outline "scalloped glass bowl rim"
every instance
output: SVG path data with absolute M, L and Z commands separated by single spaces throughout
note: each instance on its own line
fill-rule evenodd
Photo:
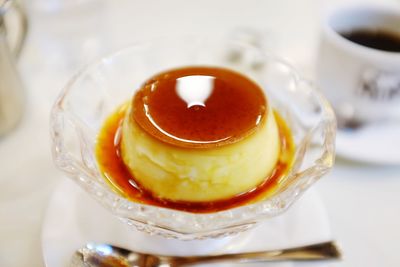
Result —
M 218 231 L 222 228 L 228 229 L 255 223 L 255 219 L 260 219 L 264 217 L 271 217 L 280 214 L 297 199 L 299 194 L 306 190 L 314 181 L 309 185 L 293 195 L 290 201 L 286 202 L 286 206 L 277 208 L 271 203 L 276 203 L 282 200 L 282 194 L 288 193 L 293 194 L 290 190 L 291 186 L 267 199 L 255 203 L 213 213 L 192 213 L 178 210 L 174 210 L 150 205 L 133 202 L 127 199 L 113 191 L 106 182 L 100 183 L 97 179 L 93 179 L 93 175 L 102 175 L 100 174 L 93 174 L 89 171 L 85 170 L 81 163 L 76 161 L 67 154 L 63 153 L 58 144 L 62 143 L 61 136 L 58 127 L 58 119 L 63 118 L 65 110 L 64 101 L 69 92 L 77 81 L 87 73 L 108 61 L 138 46 L 144 45 L 151 42 L 140 42 L 127 47 L 110 54 L 88 65 L 72 77 L 65 87 L 61 92 L 54 105 L 51 112 L 51 128 L 53 157 L 57 166 L 65 172 L 89 193 L 97 198 L 106 195 L 112 199 L 112 204 L 96 199 L 107 206 L 113 214 L 124 219 L 133 220 L 141 224 L 163 229 L 167 231 L 171 231 L 179 235 L 201 234 L 203 228 L 201 226 L 192 232 L 176 230 L 180 227 L 173 227 L 169 225 L 158 225 L 142 215 L 142 220 L 132 212 L 156 212 L 161 217 L 174 215 L 175 216 L 181 216 L 187 223 L 200 221 L 205 222 L 217 219 L 225 223 L 219 223 L 220 227 L 212 227 L 207 229 L 206 232 Z M 314 161 L 314 164 L 303 171 L 292 175 L 303 176 L 315 169 L 324 172 L 328 171 L 332 166 L 334 162 L 334 148 L 330 148 L 330 151 L 326 149 L 320 158 Z M 324 114 L 325 119 L 325 123 L 324 127 L 336 128 L 336 121 L 333 111 L 328 102 L 320 92 L 311 85 L 306 93 L 312 93 L 318 99 Z M 295 69 L 288 63 L 279 57 L 263 54 L 267 60 L 274 61 L 284 65 L 289 68 L 296 83 L 303 81 Z M 329 136 L 323 138 L 334 138 L 334 132 Z M 254 49 L 251 45 L 242 44 L 245 46 Z M 327 142 L 334 142 L 334 140 L 330 140 Z M 197 228 L 194 224 L 192 228 Z M 304 156 L 299 160 L 303 160 Z M 314 127 L 309 132 L 313 131 Z

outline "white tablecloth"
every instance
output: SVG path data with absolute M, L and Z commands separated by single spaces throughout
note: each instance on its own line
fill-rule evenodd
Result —
M 59 179 L 67 179 L 53 166 L 50 149 L 48 118 L 51 106 L 59 91 L 71 75 L 85 63 L 102 54 L 125 46 L 135 41 L 155 36 L 184 33 L 205 34 L 226 34 L 239 27 L 250 27 L 266 34 L 268 48 L 287 57 L 307 76 L 312 77 L 312 64 L 318 39 L 319 19 L 324 10 L 340 1 L 323 2 L 312 0 L 291 1 L 243 0 L 195 1 L 173 0 L 166 1 L 156 0 L 139 1 L 127 0 L 108 1 L 96 0 L 33 0 L 24 2 L 30 15 L 30 30 L 24 52 L 19 62 L 19 68 L 26 87 L 27 102 L 25 116 L 17 129 L 6 137 L 0 139 L 0 164 L 2 172 L 0 176 L 0 266 L 43 266 L 41 251 L 40 234 L 43 217 L 49 197 Z M 343 248 L 344 260 L 337 266 L 364 266 L 368 267 L 385 266 L 400 267 L 400 257 L 398 241 L 400 237 L 400 167 L 372 166 L 338 159 L 333 171 L 317 183 L 316 187 L 322 197 L 328 212 L 333 234 Z M 54 8 L 47 10 L 40 5 L 47 2 Z M 69 2 L 60 13 L 58 3 Z M 382 1 L 400 7 L 400 1 Z M 84 4 L 73 5 L 80 2 Z

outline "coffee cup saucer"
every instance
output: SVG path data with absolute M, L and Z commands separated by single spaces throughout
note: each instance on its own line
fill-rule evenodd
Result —
M 338 129 L 336 140 L 336 153 L 338 157 L 342 157 L 346 159 L 367 163 L 382 165 L 400 165 L 400 121 L 394 121 L 392 122 L 380 122 L 370 123 L 354 129 L 346 128 Z

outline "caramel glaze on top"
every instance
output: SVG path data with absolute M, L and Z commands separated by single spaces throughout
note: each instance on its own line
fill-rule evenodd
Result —
M 147 82 L 134 98 L 133 102 L 136 111 L 130 114 L 143 129 L 152 136 L 164 142 L 181 147 L 200 149 L 218 146 L 238 141 L 251 133 L 266 115 L 266 100 L 261 90 L 256 84 L 239 74 L 225 69 L 205 67 L 191 67 L 189 68 L 173 70 L 156 76 Z M 98 136 L 96 147 L 96 157 L 101 171 L 113 188 L 131 201 L 190 212 L 201 213 L 215 212 L 254 202 L 267 196 L 273 192 L 290 167 L 293 157 L 294 145 L 290 130 L 279 114 L 274 113 L 278 126 L 281 145 L 281 152 L 276 167 L 264 181 L 253 189 L 230 198 L 209 202 L 190 202 L 162 199 L 143 189 L 130 172 L 121 158 L 120 146 L 121 126 L 129 105 L 124 105 L 107 119 Z M 180 95 L 178 91 L 188 89 L 186 82 L 176 87 L 177 82 L 180 77 L 192 77 L 197 75 L 211 77 L 201 81 L 197 77 L 192 80 L 204 86 L 209 93 L 201 95 L 197 91 L 198 99 L 188 99 L 184 93 Z
M 267 101 L 262 91 L 258 85 L 244 76 L 228 69 L 212 67 L 186 67 L 165 72 L 157 75 L 148 80 L 136 94 L 133 100 L 133 111 L 131 117 L 146 132 L 160 141 L 176 146 L 188 148 L 209 148 L 234 143 L 244 138 L 252 133 L 267 114 Z

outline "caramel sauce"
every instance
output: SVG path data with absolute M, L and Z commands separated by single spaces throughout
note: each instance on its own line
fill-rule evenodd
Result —
M 125 197 L 135 202 L 173 209 L 197 213 L 206 213 L 220 211 L 255 202 L 266 197 L 272 193 L 288 170 L 292 161 L 294 146 L 290 131 L 283 119 L 276 112 L 275 115 L 279 129 L 281 145 L 281 153 L 277 164 L 274 171 L 261 184 L 249 191 L 229 198 L 211 202 L 195 202 L 173 201 L 158 198 L 151 193 L 142 189 L 126 167 L 120 155 L 119 138 L 119 133 L 121 129 L 121 125 L 125 115 L 127 105 L 125 105 L 107 119 L 100 133 L 96 149 L 96 157 L 101 171 L 113 189 Z
M 250 134 L 266 114 L 266 100 L 261 90 L 257 85 L 241 75 L 224 69 L 210 68 L 187 68 L 164 73 L 154 77 L 135 95 L 133 103 L 137 110 L 130 115 L 143 129 L 153 137 L 170 144 L 195 150 L 224 145 L 237 141 Z M 135 202 L 184 211 L 198 213 L 206 213 L 224 210 L 255 202 L 268 196 L 273 192 L 290 167 L 294 152 L 294 145 L 290 131 L 283 119 L 275 112 L 274 114 L 278 125 L 281 144 L 281 153 L 274 171 L 260 184 L 251 190 L 229 198 L 210 202 L 197 202 L 175 201 L 159 198 L 140 186 L 125 165 L 120 155 L 120 142 L 121 126 L 129 104 L 125 104 L 107 119 L 98 137 L 96 147 L 96 157 L 101 171 L 111 185 L 118 193 Z M 203 97 L 203 107 L 199 98 L 193 100 L 193 105 L 173 90 L 168 90 L 168 86 L 176 88 L 176 82 L 179 77 L 189 77 L 195 75 L 214 76 L 212 89 L 207 98 Z M 163 134 L 158 127 L 167 132 Z M 189 90 L 184 86 L 182 90 Z M 219 107 L 217 101 L 222 102 Z
M 143 130 L 160 141 L 181 147 L 192 148 L 207 148 L 224 145 L 238 141 L 252 133 L 260 123 L 266 114 L 267 106 L 266 98 L 257 84 L 244 76 L 228 69 L 211 67 L 188 67 L 173 70 L 159 74 L 149 79 L 134 97 L 132 117 Z

